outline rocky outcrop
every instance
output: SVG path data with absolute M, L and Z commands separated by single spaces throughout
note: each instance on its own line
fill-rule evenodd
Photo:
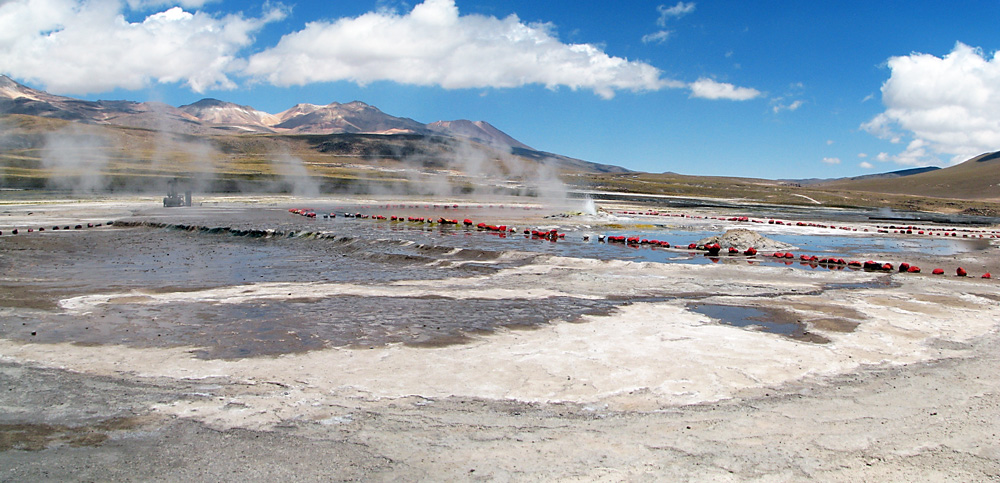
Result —
M 794 248 L 793 246 L 785 243 L 767 238 L 754 231 L 743 228 L 737 228 L 726 231 L 723 235 L 716 235 L 697 241 L 696 244 L 700 246 L 704 245 L 717 244 L 724 248 L 733 247 L 740 251 L 744 251 L 752 247 L 759 251 L 764 251 L 785 250 Z

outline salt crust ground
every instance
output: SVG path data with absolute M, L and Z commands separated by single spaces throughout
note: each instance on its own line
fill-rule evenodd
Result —
M 482 278 L 390 284 L 377 289 L 341 284 L 298 284 L 295 293 L 453 297 L 516 297 L 636 295 L 665 297 L 662 303 L 636 303 L 610 316 L 488 336 L 469 344 L 430 349 L 399 346 L 368 350 L 332 349 L 297 355 L 229 361 L 194 359 L 189 348 L 157 349 L 28 344 L 0 340 L 0 361 L 23 368 L 10 378 L 30 391 L 40 390 L 25 373 L 56 368 L 84 378 L 108 378 L 123 384 L 139 381 L 169 388 L 205 381 L 203 390 L 134 404 L 128 411 L 148 415 L 144 436 L 119 436 L 162 440 L 189 422 L 234 435 L 234 443 L 252 452 L 249 435 L 262 431 L 321 460 L 317 440 L 364 450 L 347 465 L 365 463 L 361 477 L 396 479 L 659 479 L 788 481 L 809 477 L 845 481 L 977 481 L 1000 478 L 996 330 L 1000 315 L 995 284 L 975 279 L 892 276 L 894 285 L 876 290 L 822 290 L 824 284 L 866 281 L 875 276 L 842 272 L 809 272 L 771 267 L 703 266 L 605 262 L 556 257 Z M 720 325 L 685 309 L 685 300 L 671 298 L 698 293 L 726 304 L 784 307 L 807 322 L 837 319 L 859 323 L 852 332 L 814 330 L 831 340 L 829 344 L 813 344 L 771 334 Z M 85 296 L 61 301 L 64 311 L 82 311 L 98 303 L 168 303 L 179 298 L 226 304 L 247 297 L 280 297 L 288 288 L 264 285 L 180 293 Z M 65 472 L 80 463 L 59 446 L 39 452 L 0 451 L 0 458 L 16 465 L 8 477 L 37 475 L 38 464 L 50 461 Z M 112 444 L 86 450 L 98 454 L 117 447 Z M 150 462 L 147 477 L 164 470 Z M 123 459 L 141 455 L 121 448 Z M 17 408 L 17 401 L 0 401 L 7 408 Z M 23 418 L 52 420 L 52 414 Z M 518 292 L 519 287 L 542 287 L 534 291 Z M 295 475 L 319 475 L 300 469 Z

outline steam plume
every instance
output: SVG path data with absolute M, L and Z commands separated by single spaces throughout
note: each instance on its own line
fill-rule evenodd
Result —
M 75 125 L 70 125 L 57 131 L 46 134 L 41 159 L 43 167 L 53 171 L 53 175 L 49 177 L 49 183 L 56 188 L 70 189 L 75 193 L 89 193 L 106 190 L 109 183 L 104 173 L 110 162 L 111 140 L 103 136 L 87 131 Z
M 276 153 L 272 162 L 272 164 L 276 172 L 281 178 L 286 185 L 287 189 L 297 196 L 301 196 L 314 197 L 319 195 L 320 189 L 319 183 L 315 179 L 311 177 L 307 169 L 303 160 L 288 153 Z

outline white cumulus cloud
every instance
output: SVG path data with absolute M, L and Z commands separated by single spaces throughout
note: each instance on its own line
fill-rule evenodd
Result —
M 743 100 L 749 100 L 759 97 L 763 94 L 756 89 L 743 87 L 738 87 L 728 83 L 723 83 L 707 78 L 701 78 L 689 85 L 691 92 L 691 97 L 710 99 Z
M 362 84 L 380 81 L 454 89 L 469 88 L 514 88 L 528 85 L 589 90 L 608 100 L 621 91 L 644 92 L 666 89 L 689 89 L 693 98 L 747 100 L 763 95 L 757 90 L 703 78 L 691 83 L 663 77 L 662 71 L 647 63 L 610 55 L 597 45 L 560 42 L 551 23 L 523 23 L 516 15 L 500 18 L 482 15 L 460 15 L 454 0 L 425 0 L 403 14 L 383 6 L 357 17 L 311 22 L 270 46 L 254 46 L 255 36 L 265 25 L 287 18 L 288 9 L 280 3 L 267 2 L 259 18 L 237 14 L 215 14 L 198 10 L 216 0 L 0 0 L 0 73 L 41 85 L 46 90 L 61 94 L 99 93 L 115 89 L 141 89 L 157 83 L 180 83 L 197 92 L 236 87 L 237 81 L 268 82 L 279 87 L 320 82 L 347 81 Z M 661 7 L 661 15 L 676 17 L 692 12 L 695 4 L 681 2 L 672 7 Z M 661 42 L 671 35 L 666 29 L 647 37 L 646 42 Z
M 302 30 L 286 35 L 273 47 L 250 57 L 246 73 L 279 86 L 346 80 L 362 84 L 384 80 L 413 85 L 436 85 L 447 89 L 496 87 L 505 88 L 537 84 L 553 89 L 563 86 L 573 89 L 590 89 L 603 98 L 612 98 L 618 90 L 645 91 L 684 87 L 682 82 L 661 78 L 661 71 L 648 64 L 611 56 L 592 44 L 566 44 L 559 41 L 550 23 L 525 24 L 515 14 L 502 19 L 479 15 L 460 15 L 453 0 L 426 0 L 404 14 L 383 10 L 367 13 L 358 17 L 308 23 Z
M 890 78 L 882 85 L 882 97 L 886 110 L 861 126 L 868 132 L 897 143 L 906 138 L 912 139 L 901 153 L 890 158 L 897 163 L 908 165 L 940 164 L 937 155 L 948 156 L 952 164 L 964 161 L 979 154 L 1000 149 L 1000 56 L 996 53 L 987 56 L 979 49 L 958 42 L 950 53 L 942 57 L 920 53 L 889 58 L 888 65 L 891 71 Z
M 841 159 L 834 157 L 824 157 L 821 161 L 826 164 L 835 165 L 837 165 L 841 163 Z
M 198 93 L 210 88 L 231 88 L 236 85 L 229 77 L 243 64 L 237 52 L 252 43 L 254 34 L 266 23 L 284 18 L 282 9 L 274 9 L 260 18 L 246 18 L 238 14 L 219 17 L 199 12 L 191 13 L 177 6 L 149 15 L 141 22 L 126 22 L 124 4 L 113 0 L 11 0 L 0 4 L 0 67 L 6 74 L 40 83 L 51 92 L 79 94 L 105 91 L 117 88 L 138 89 L 154 83 L 183 83 Z M 138 7 L 161 2 L 133 2 Z M 205 2 L 189 1 L 183 4 L 196 5 Z
M 874 169 L 875 166 L 871 163 L 866 161 L 862 161 L 864 162 L 859 163 L 859 167 L 863 168 L 864 169 Z

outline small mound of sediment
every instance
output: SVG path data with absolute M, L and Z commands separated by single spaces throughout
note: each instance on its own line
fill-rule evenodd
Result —
M 742 251 L 752 247 L 760 251 L 788 250 L 796 247 L 785 243 L 767 238 L 752 230 L 741 228 L 737 228 L 726 231 L 723 235 L 716 235 L 699 240 L 696 244 L 703 245 L 717 243 L 723 248 L 734 247 Z

